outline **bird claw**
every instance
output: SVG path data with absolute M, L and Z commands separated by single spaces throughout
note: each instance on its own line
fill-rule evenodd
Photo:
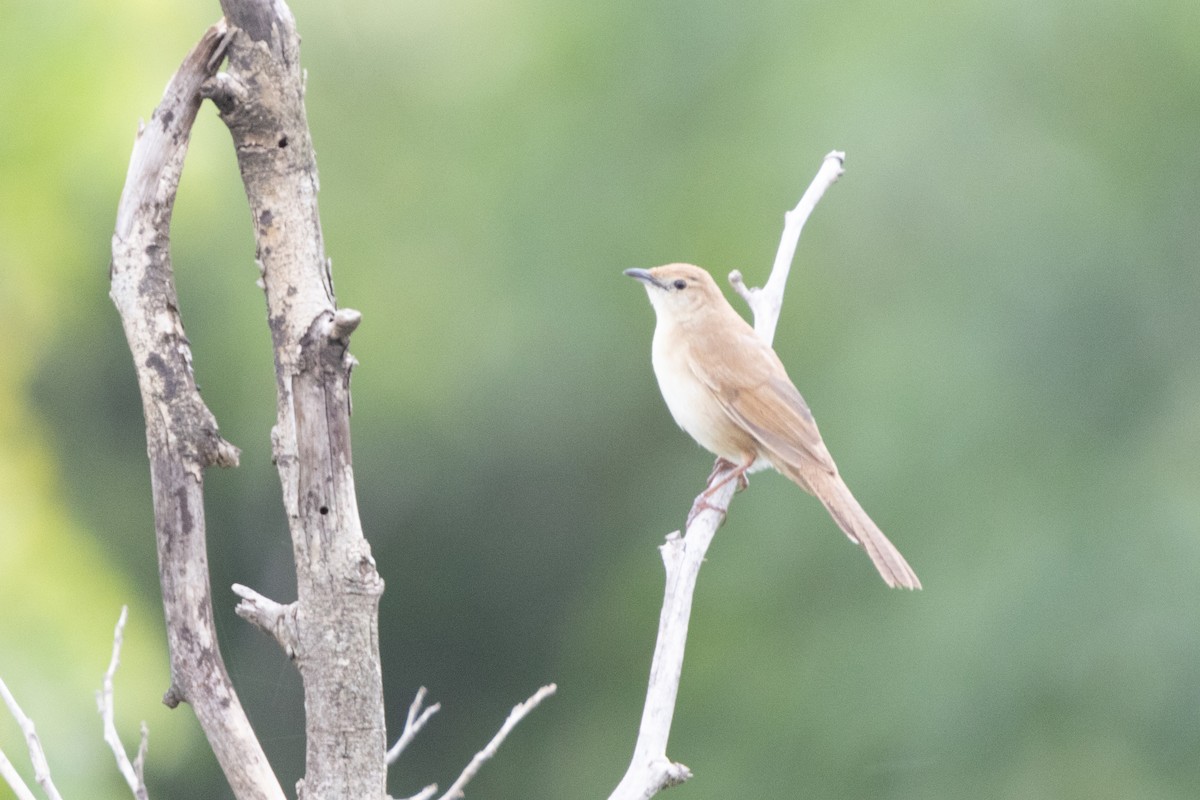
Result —
M 711 485 L 715 478 L 721 473 L 734 468 L 735 466 L 733 463 L 722 457 L 718 457 L 715 461 L 712 469 L 706 481 L 707 484 Z
M 717 511 L 721 516 L 723 521 L 727 516 L 727 508 L 709 503 L 708 499 L 720 488 L 731 480 L 736 480 L 736 491 L 740 492 L 748 487 L 748 480 L 745 475 L 746 467 L 742 467 L 726 459 L 718 457 L 707 480 L 707 487 L 701 494 L 697 496 L 689 512 L 686 523 L 689 528 L 697 516 L 705 510 Z
M 748 467 L 742 467 L 722 457 L 718 457 L 707 479 L 708 486 L 703 496 L 709 496 L 729 480 L 736 477 L 737 481 L 736 491 L 740 492 L 748 488 L 748 479 L 745 474 Z M 713 483 L 721 474 L 727 472 L 734 473 L 719 481 Z

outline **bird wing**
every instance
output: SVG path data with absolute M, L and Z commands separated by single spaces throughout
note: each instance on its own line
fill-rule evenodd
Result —
M 836 467 L 822 439 L 809 407 L 791 381 L 774 351 L 748 325 L 732 341 L 710 342 L 694 342 L 689 358 L 689 368 L 710 390 L 728 416 L 752 435 L 775 458 L 794 466 L 812 465 L 832 474 L 836 473 Z M 696 357 L 702 348 L 703 357 Z

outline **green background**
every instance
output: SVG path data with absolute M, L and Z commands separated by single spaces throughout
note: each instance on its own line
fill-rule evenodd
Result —
M 516 703 L 550 680 L 561 689 L 518 728 L 469 789 L 469 798 L 605 798 L 628 764 L 640 712 L 663 586 L 657 544 L 681 523 L 711 464 L 664 410 L 648 362 L 653 313 L 623 268 L 683 260 L 765 281 L 783 221 L 829 150 L 847 151 L 847 172 L 815 211 L 800 245 L 775 343 L 852 488 L 922 577 L 924 593 L 890 592 L 814 501 L 777 476 L 759 475 L 737 500 L 700 577 L 670 753 L 697 773 L 671 797 L 975 798 L 1195 798 L 1200 790 L 1200 293 L 1200 46 L 1200 7 L 1192 2 L 638 2 L 295 1 L 322 180 L 321 213 L 340 303 L 365 314 L 354 340 L 354 462 L 364 525 L 386 584 L 380 624 L 392 736 L 420 684 L 444 707 L 392 771 L 390 792 L 407 797 L 432 780 L 446 787 Z M 230 796 L 189 712 L 160 706 L 167 680 L 140 402 L 118 318 L 106 295 L 110 234 L 137 120 L 149 116 L 171 72 L 219 11 L 215 3 L 61 1 L 0 4 L 0 555 L 0 674 L 38 723 L 56 777 L 69 798 L 125 798 L 93 706 L 121 603 L 132 607 L 117 695 L 121 731 L 133 748 L 139 719 L 150 723 L 150 794 L 186 800 Z M 232 614 L 234 581 L 284 601 L 295 596 L 287 535 L 269 450 L 274 384 L 249 222 L 228 135 L 210 105 L 200 113 L 177 204 L 172 247 L 198 378 L 225 436 L 244 450 L 240 470 L 208 473 L 209 538 L 219 625 L 233 679 L 289 794 L 303 768 L 299 679 L 271 642 Z M 28 761 L 12 718 L 0 709 L 0 747 L 29 776 Z

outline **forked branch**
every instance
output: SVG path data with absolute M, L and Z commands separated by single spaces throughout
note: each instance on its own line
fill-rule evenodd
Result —
M 119 664 L 119 659 L 123 641 L 123 634 L 128 614 L 128 606 L 123 606 L 114 631 L 113 644 L 110 661 L 103 678 L 102 689 L 97 692 L 97 705 L 102 718 L 105 739 L 113 753 L 119 770 L 134 796 L 138 800 L 148 800 L 148 793 L 144 776 L 144 764 L 148 743 L 148 730 L 144 722 L 142 723 L 140 744 L 135 759 L 131 762 L 120 739 L 115 723 L 114 677 Z
M 498 731 L 484 748 L 475 755 L 450 787 L 438 800 L 459 800 L 465 796 L 465 787 L 477 774 L 485 762 L 494 756 L 503 742 L 516 725 L 545 699 L 556 692 L 557 687 L 554 683 L 542 687 L 525 701 L 515 706 Z M 404 730 L 395 744 L 387 753 L 387 764 L 393 763 L 429 718 L 440 709 L 440 702 L 422 709 L 426 688 L 421 686 L 409 709 Z M 437 784 L 431 784 L 424 787 L 419 793 L 403 800 L 429 800 L 437 794 Z

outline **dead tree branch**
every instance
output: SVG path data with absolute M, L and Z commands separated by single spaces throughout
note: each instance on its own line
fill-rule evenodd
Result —
M 223 21 L 209 29 L 175 74 L 149 123 L 139 130 L 119 207 L 112 245 L 111 297 L 118 308 L 136 368 L 146 423 L 159 567 L 171 661 L 171 683 L 163 702 L 172 707 L 183 701 L 191 705 L 237 798 L 279 800 L 285 796 L 256 738 L 230 680 L 220 652 L 213 617 L 207 560 L 202 471 L 209 466 L 235 466 L 239 451 L 218 435 L 216 420 L 199 395 L 192 369 L 191 353 L 180 315 L 169 250 L 169 225 L 192 124 L 200 104 L 199 86 L 213 74 L 228 32 Z

